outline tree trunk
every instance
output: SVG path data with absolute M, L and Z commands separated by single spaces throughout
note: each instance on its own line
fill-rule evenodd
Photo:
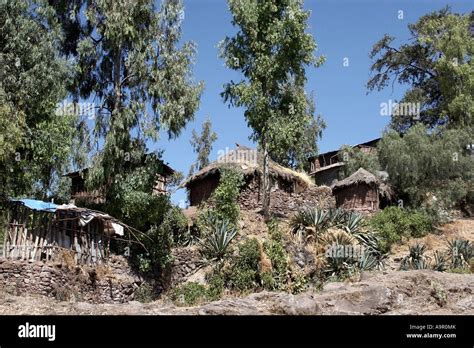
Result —
M 269 170 L 269 161 L 268 146 L 266 142 L 267 141 L 263 141 L 263 185 L 262 208 L 265 219 L 269 218 L 270 200 L 270 196 L 271 182 Z

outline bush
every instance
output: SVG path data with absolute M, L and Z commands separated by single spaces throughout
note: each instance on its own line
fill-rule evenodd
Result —
M 244 178 L 242 173 L 232 169 L 225 168 L 220 171 L 219 185 L 213 193 L 211 198 L 215 206 L 213 212 L 218 220 L 227 220 L 236 226 L 240 213 L 239 205 L 237 202 L 240 192 L 240 188 L 244 183 Z
M 135 290 L 134 298 L 138 301 L 144 303 L 148 303 L 153 301 L 154 299 L 154 291 L 153 287 L 150 283 L 146 282 L 144 282 Z
M 171 293 L 171 298 L 175 304 L 182 306 L 191 306 L 199 304 L 208 301 L 207 290 L 204 285 L 194 282 L 190 282 L 182 285 L 174 289 Z
M 369 222 L 371 227 L 378 233 L 380 249 L 385 252 L 389 252 L 392 244 L 401 242 L 403 237 L 421 237 L 433 230 L 432 220 L 427 214 L 420 210 L 406 209 L 391 206 L 393 207 L 388 207 L 374 215 Z
M 239 245 L 239 249 L 238 256 L 226 276 L 226 284 L 231 288 L 243 292 L 256 288 L 260 283 L 259 266 L 261 257 L 260 256 L 260 250 L 258 241 L 254 238 L 245 241 L 243 244 Z
M 352 234 L 358 233 L 364 222 L 363 216 L 359 213 L 344 210 L 339 208 L 335 209 L 330 209 L 324 210 L 317 207 L 308 208 L 298 211 L 292 218 L 290 222 L 290 227 L 293 233 L 297 233 L 307 237 L 311 237 L 314 239 L 318 239 L 328 228 L 335 227 L 343 229 Z
M 283 244 L 283 238 L 282 233 L 276 221 L 270 221 L 268 225 L 270 237 L 270 240 L 264 243 L 264 250 L 271 262 L 271 273 L 265 273 L 261 275 L 263 286 L 275 290 L 281 290 L 285 289 L 287 281 L 287 275 L 289 270 L 289 266 L 287 254 Z
M 172 235 L 173 241 L 175 245 L 188 245 L 191 241 L 191 237 L 188 226 L 188 221 L 186 217 L 182 212 L 180 208 L 176 206 L 172 206 L 165 214 L 162 224 L 160 225 L 160 229 L 165 233 Z
M 213 272 L 208 278 L 208 282 L 207 297 L 210 301 L 214 301 L 220 299 L 225 288 L 225 282 L 223 277 L 222 274 L 221 274 L 217 272 Z
M 435 195 L 438 200 L 443 202 L 444 206 L 448 208 L 455 203 L 467 198 L 472 190 L 472 178 L 474 174 L 474 168 L 472 158 L 466 147 L 472 137 L 468 129 L 445 129 L 441 127 L 429 130 L 422 124 L 417 124 L 409 129 L 405 134 L 401 135 L 394 131 L 387 132 L 377 146 L 380 162 L 389 174 L 389 180 L 400 196 L 413 206 L 422 204 L 428 196 Z

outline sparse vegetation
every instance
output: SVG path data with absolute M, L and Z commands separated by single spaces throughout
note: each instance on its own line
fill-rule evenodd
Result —
M 426 245 L 420 243 L 416 243 L 409 247 L 409 255 L 404 258 L 401 263 L 400 270 L 420 269 L 429 269 L 430 259 L 425 255 L 426 249 Z
M 190 282 L 182 285 L 173 289 L 170 296 L 174 303 L 180 306 L 191 306 L 199 304 L 208 301 L 207 290 L 205 286 L 201 284 L 194 282 Z
M 392 245 L 396 243 L 400 243 L 404 237 L 421 237 L 432 231 L 433 227 L 430 217 L 425 213 L 423 211 L 411 209 L 405 209 L 398 207 L 388 207 L 377 213 L 370 219 L 369 223 L 371 227 L 379 235 L 379 247 L 384 252 L 389 252 Z
M 143 303 L 148 303 L 153 301 L 154 299 L 154 290 L 152 285 L 148 282 L 143 282 L 135 291 L 134 295 L 135 299 L 136 300 Z
M 455 239 L 448 242 L 448 254 L 450 258 L 451 264 L 451 269 L 470 269 L 470 261 L 474 256 L 474 246 L 468 241 L 464 239 Z

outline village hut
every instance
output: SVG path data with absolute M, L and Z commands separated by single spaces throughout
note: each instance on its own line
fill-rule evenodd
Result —
M 390 187 L 375 176 L 375 175 L 360 167 L 357 171 L 348 177 L 336 183 L 331 187 L 336 200 L 336 206 L 344 209 L 370 213 L 377 211 L 393 198 L 393 193 Z
M 217 160 L 196 173 L 183 182 L 179 187 L 186 187 L 188 191 L 190 206 L 187 211 L 192 215 L 191 208 L 195 208 L 202 203 L 213 204 L 209 199 L 219 184 L 221 172 L 224 168 L 231 168 L 240 172 L 244 175 L 245 182 L 240 189 L 240 193 L 237 202 L 243 211 L 261 212 L 263 195 L 263 154 L 247 147 L 238 145 L 235 149 L 220 154 Z M 289 217 L 304 207 L 319 206 L 329 208 L 336 206 L 330 186 L 316 186 L 308 175 L 282 166 L 270 159 L 268 165 L 271 180 L 270 191 L 270 212 L 276 216 Z
M 8 223 L 4 239 L 4 246 L 3 253 L 4 257 L 10 259 L 36 261 L 62 261 L 66 258 L 76 264 L 96 265 L 102 263 L 106 263 L 109 257 L 111 242 L 116 241 L 123 241 L 126 245 L 132 243 L 132 236 L 136 236 L 139 232 L 107 214 L 73 205 L 61 205 L 30 199 L 11 199 L 9 203 L 8 216 Z
M 213 162 L 196 173 L 183 182 L 180 186 L 188 189 L 190 205 L 195 207 L 210 197 L 219 184 L 220 172 L 223 168 L 229 168 L 237 170 L 244 174 L 245 180 L 245 184 L 242 190 L 250 187 L 256 201 L 260 201 L 261 190 L 263 183 L 263 154 L 254 149 L 239 145 L 236 148 L 219 154 L 217 161 Z M 270 159 L 269 162 L 269 171 L 272 182 L 271 192 L 280 191 L 290 193 L 300 193 L 310 186 L 314 186 L 311 179 L 307 175 L 282 166 Z

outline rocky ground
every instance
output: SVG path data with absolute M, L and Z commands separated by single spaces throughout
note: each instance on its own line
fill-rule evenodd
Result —
M 269 314 L 306 315 L 349 314 L 474 314 L 474 274 L 458 274 L 429 271 L 387 271 L 385 272 L 364 273 L 360 282 L 350 283 L 329 283 L 320 291 L 309 291 L 296 295 L 282 293 L 262 292 L 239 298 L 230 298 L 189 308 L 176 306 L 161 300 L 152 303 L 144 304 L 135 301 L 125 304 L 93 304 L 82 302 L 58 302 L 53 299 L 44 297 L 21 297 L 4 294 L 0 294 L 0 315 L 18 314 L 107 315 L 171 315 L 176 314 L 199 315 L 265 315 Z

